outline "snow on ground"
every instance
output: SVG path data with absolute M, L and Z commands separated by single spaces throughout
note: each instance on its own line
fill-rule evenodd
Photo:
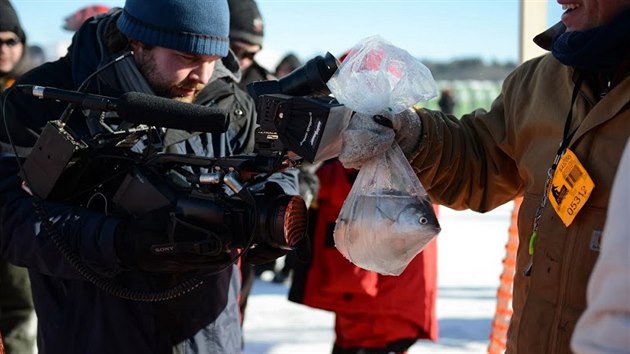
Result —
M 501 272 L 513 204 L 508 203 L 484 215 L 468 211 L 455 211 L 440 206 L 440 220 L 442 231 L 438 238 L 438 289 L 437 312 L 440 334 L 437 343 L 422 341 L 417 343 L 410 349 L 409 354 L 432 353 L 486 353 L 496 301 L 496 293 Z M 287 298 L 287 284 L 277 284 L 257 279 L 249 299 L 244 326 L 245 354 L 330 354 L 334 338 L 332 313 L 289 302 Z

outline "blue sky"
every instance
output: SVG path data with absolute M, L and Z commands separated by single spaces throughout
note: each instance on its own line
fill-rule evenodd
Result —
M 519 0 L 349 0 L 257 0 L 265 22 L 265 51 L 268 56 L 280 56 L 291 50 L 304 60 L 327 52 L 338 55 L 364 38 L 373 35 L 379 35 L 395 45 L 420 58 L 434 60 L 447 60 L 461 58 L 479 57 L 485 60 L 517 61 L 517 42 Z M 70 40 L 72 34 L 61 28 L 64 18 L 78 9 L 89 4 L 98 3 L 111 6 L 122 6 L 125 0 L 102 0 L 95 2 L 82 0 L 12 0 L 31 43 L 49 47 L 51 43 Z M 561 13 L 560 5 L 551 0 L 525 0 L 530 1 L 548 1 L 548 23 L 552 24 L 559 20 Z

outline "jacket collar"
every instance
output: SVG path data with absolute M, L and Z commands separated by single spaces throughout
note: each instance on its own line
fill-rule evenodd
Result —
M 235 56 L 230 49 L 227 56 L 216 62 L 215 69 L 211 78 L 211 82 L 212 81 L 219 78 L 228 78 L 233 81 L 238 82 L 241 80 L 242 75 L 240 70 L 238 61 Z
M 552 47 L 553 39 L 558 35 L 566 31 L 566 26 L 560 21 L 545 31 L 535 36 L 533 40 L 535 44 L 544 49 L 551 52 Z

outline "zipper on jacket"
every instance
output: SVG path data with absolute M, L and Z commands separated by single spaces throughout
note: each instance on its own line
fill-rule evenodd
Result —
M 559 263 L 561 264 L 559 286 L 553 320 L 551 324 L 551 330 L 549 346 L 547 353 L 558 353 L 558 335 L 561 322 L 564 313 L 565 301 L 567 286 L 569 282 L 570 274 L 572 269 L 573 257 L 576 240 L 579 229 L 575 226 L 571 231 L 567 230 L 568 231 L 559 237 L 565 237 L 567 243 L 563 253 L 563 261 Z
M 565 309 L 567 286 L 569 282 L 571 272 L 573 268 L 573 263 L 577 238 L 579 234 L 579 229 L 575 223 L 572 228 L 567 226 L 564 233 L 557 237 L 564 237 L 566 243 L 562 255 L 562 260 L 559 264 L 560 268 L 559 288 L 558 289 L 553 319 L 551 325 L 551 332 L 548 346 L 547 353 L 557 353 L 562 351 L 558 347 L 558 337 L 561 323 Z M 584 95 L 579 88 L 582 81 L 582 76 L 579 76 L 574 94 L 578 94 L 573 98 L 572 107 L 578 95 L 584 98 Z M 569 144 L 570 140 L 565 143 Z
M 548 169 L 542 199 L 534 217 L 532 231 L 529 240 L 528 248 L 529 260 L 523 271 L 524 276 L 530 276 L 533 268 L 533 257 L 535 250 L 535 246 L 537 239 L 540 219 L 548 201 L 548 197 L 551 187 L 551 183 L 557 167 L 561 159 L 565 153 L 577 129 L 576 127 L 571 133 L 571 123 L 573 116 L 573 108 L 580 92 L 580 87 L 582 86 L 583 76 L 579 75 L 574 83 L 569 110 L 566 118 L 563 132 L 563 136 L 558 149 L 554 160 L 550 168 Z

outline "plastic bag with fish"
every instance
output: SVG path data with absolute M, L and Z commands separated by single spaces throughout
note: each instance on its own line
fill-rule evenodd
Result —
M 429 198 L 397 144 L 380 157 L 373 159 L 362 166 L 337 219 L 334 234 L 335 246 L 350 262 L 364 269 L 387 275 L 400 275 L 412 259 L 424 249 L 440 232 L 440 226 Z
M 409 263 L 439 233 L 440 228 L 428 196 L 396 142 L 382 155 L 364 163 L 338 217 L 334 232 L 335 246 L 346 258 L 359 267 L 387 275 L 400 275 Z M 334 96 L 342 103 L 357 113 L 394 115 L 421 101 L 425 101 L 436 96 L 437 86 L 428 68 L 403 49 L 394 46 L 379 36 L 372 36 L 362 40 L 352 49 L 327 84 Z

